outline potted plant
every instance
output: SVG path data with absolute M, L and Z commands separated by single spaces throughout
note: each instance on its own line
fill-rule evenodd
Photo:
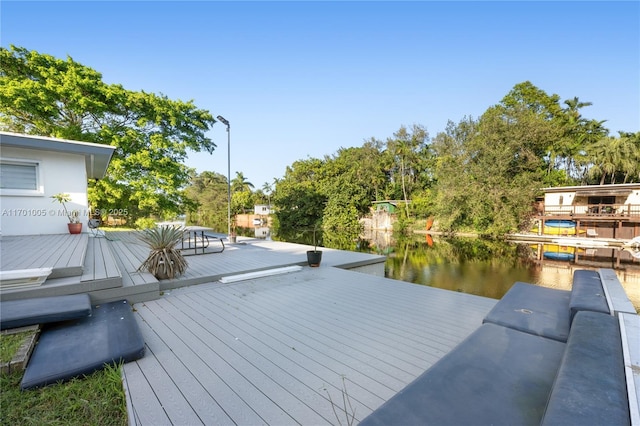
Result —
M 52 195 L 51 198 L 60 203 L 64 207 L 65 215 L 69 218 L 68 229 L 70 234 L 80 234 L 82 231 L 82 224 L 79 219 L 79 211 L 75 210 L 69 211 L 66 206 L 66 203 L 71 201 L 70 195 L 65 193 L 57 193 L 59 194 Z
M 145 269 L 159 279 L 171 279 L 184 273 L 188 265 L 182 254 L 175 246 L 182 240 L 184 231 L 183 227 L 176 227 L 169 225 L 153 228 L 145 229 L 138 235 L 139 239 L 146 243 L 150 247 L 151 251 L 148 257 L 138 269 L 138 271 Z
M 307 251 L 307 259 L 309 267 L 319 267 L 321 262 L 322 256 L 322 251 L 317 249 L 318 242 L 317 233 L 319 229 L 321 231 L 319 223 L 316 223 L 312 231 L 314 249 Z

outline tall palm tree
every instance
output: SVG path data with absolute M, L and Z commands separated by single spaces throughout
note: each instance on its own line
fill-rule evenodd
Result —
M 607 175 L 611 175 L 611 184 L 615 183 L 615 173 L 620 170 L 622 156 L 619 150 L 620 143 L 618 138 L 611 137 L 607 137 L 601 139 L 589 147 L 589 155 L 593 164 L 589 171 L 589 175 L 593 177 L 600 177 L 600 185 L 604 185 Z
M 621 170 L 624 174 L 624 179 L 623 183 L 627 183 L 629 180 L 634 181 L 640 181 L 640 132 L 632 133 L 620 132 L 620 164 Z
M 255 186 L 250 182 L 247 179 L 242 172 L 236 172 L 236 176 L 231 182 L 232 191 L 235 192 L 251 191 Z
M 262 187 L 262 189 L 263 193 L 267 196 L 268 200 L 268 205 L 271 206 L 270 197 L 273 190 L 272 185 L 267 182 L 265 182 Z
M 603 125 L 605 121 L 590 120 L 583 117 L 579 110 L 593 104 L 590 102 L 581 102 L 577 96 L 564 102 L 567 107 L 562 109 L 562 113 L 559 117 L 562 135 L 556 145 L 556 150 L 555 154 L 559 155 L 564 161 L 564 167 L 567 178 L 578 172 L 576 165 L 580 162 L 580 158 L 587 146 L 596 142 L 607 135 L 608 131 Z

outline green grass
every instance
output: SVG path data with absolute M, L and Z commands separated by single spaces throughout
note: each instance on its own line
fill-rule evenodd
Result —
M 7 363 L 11 361 L 18 350 L 26 338 L 35 333 L 32 331 L 27 331 L 14 334 L 4 334 L 0 335 L 0 363 Z
M 0 376 L 0 424 L 15 425 L 127 425 L 126 401 L 121 378 L 121 367 L 113 367 L 109 366 L 103 370 L 96 372 L 82 379 L 74 379 L 65 383 L 61 383 L 34 390 L 21 391 L 19 387 L 23 372 Z

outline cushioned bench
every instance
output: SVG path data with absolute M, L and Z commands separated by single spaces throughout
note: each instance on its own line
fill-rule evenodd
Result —
M 589 311 L 605 313 L 610 313 L 610 311 L 604 292 L 600 276 L 597 271 L 583 270 L 576 270 L 574 274 L 569 308 L 572 321 L 577 312 L 582 311 Z
M 388 425 L 392 424 L 413 425 L 534 425 L 542 423 L 552 425 L 629 424 L 630 420 L 620 338 L 616 318 L 606 314 L 593 312 L 578 312 L 575 316 L 567 343 L 561 342 L 489 323 L 483 325 L 443 358 L 361 422 L 361 425 Z
M 599 275 L 596 271 L 578 270 L 574 272 L 573 282 L 571 291 L 548 288 L 526 283 L 518 282 L 509 290 L 487 315 L 483 321 L 515 329 L 532 334 L 553 339 L 563 342 L 567 341 L 572 320 L 578 311 L 591 311 L 609 314 L 609 309 Z
M 570 291 L 547 288 L 521 282 L 516 282 L 487 315 L 482 323 L 491 323 L 514 329 L 531 334 L 548 338 L 562 342 L 566 342 L 569 334 L 570 324 L 570 311 L 569 306 L 571 295 Z
M 484 324 L 424 373 L 362 421 L 359 425 L 489 425 L 538 425 L 544 413 L 544 408 L 565 348 L 563 343 L 492 324 Z
M 553 386 L 543 421 L 544 425 L 630 425 L 630 416 L 619 325 L 617 317 L 582 310 L 576 314 L 560 368 Z
M 619 320 L 611 314 L 599 272 L 580 270 L 575 272 L 571 291 L 553 289 L 517 282 L 486 316 L 482 326 L 415 380 L 362 421 L 362 425 L 402 424 L 407 425 L 454 425 L 467 424 L 482 425 L 541 424 L 556 425 L 613 424 L 627 425 L 631 420 Z

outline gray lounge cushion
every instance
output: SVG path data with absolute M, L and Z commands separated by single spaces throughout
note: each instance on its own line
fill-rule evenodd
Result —
M 570 319 L 570 313 L 569 304 L 571 292 L 563 290 L 548 288 L 521 282 L 516 282 L 488 314 L 484 319 L 482 323 L 492 323 L 531 334 L 556 340 L 565 343 L 569 335 Z
M 4 301 L 0 303 L 0 329 L 5 329 L 70 320 L 90 316 L 92 311 L 90 299 L 88 294 L 77 294 L 71 295 L 33 298 L 10 301 Z
M 583 270 L 578 270 L 574 272 L 572 289 L 569 307 L 570 307 L 570 316 L 572 321 L 577 311 L 591 311 L 609 314 L 610 312 L 601 282 L 600 276 L 597 271 Z
M 605 314 L 585 311 L 576 313 L 561 366 L 552 390 L 542 424 L 549 425 L 629 425 L 630 421 L 626 384 L 619 326 L 617 318 Z
M 563 343 L 491 324 L 484 324 L 424 373 L 363 420 L 360 425 L 509 425 L 539 425 L 565 347 Z
M 88 374 L 103 368 L 105 364 L 114 364 L 136 360 L 142 357 L 145 351 L 145 344 L 130 305 L 123 300 L 94 306 L 92 316 L 48 325 L 44 327 L 24 374 L 21 384 L 22 389 L 36 388 Z

